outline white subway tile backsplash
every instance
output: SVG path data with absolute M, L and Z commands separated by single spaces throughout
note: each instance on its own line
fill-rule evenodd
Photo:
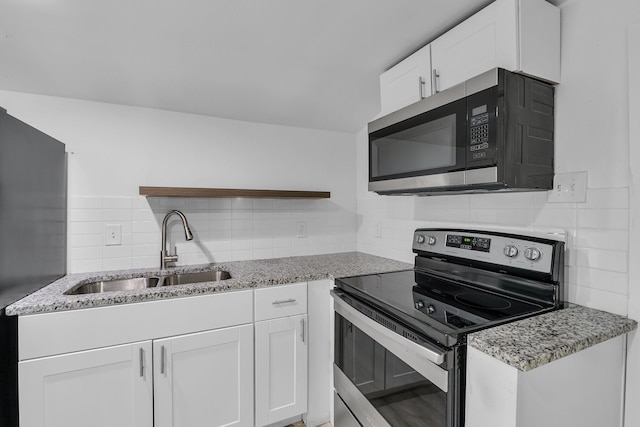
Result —
M 628 297 L 625 295 L 569 284 L 568 287 L 568 297 L 569 301 L 585 306 L 614 313 L 623 316 L 627 316 L 628 306 Z
M 118 209 L 122 210 L 122 209 L 130 211 L 132 208 L 132 198 L 128 197 L 102 197 L 102 209 Z
M 231 200 L 231 207 L 234 212 L 237 211 L 249 211 L 253 210 L 253 199 L 245 198 L 235 198 Z
M 629 209 L 629 192 L 628 188 L 604 188 L 602 189 L 587 189 L 587 195 L 586 202 L 576 204 L 577 209 Z
M 126 257 L 130 258 L 132 254 L 132 245 L 123 245 L 121 246 L 106 246 L 102 248 L 102 252 L 103 260 L 110 258 L 126 258 Z
M 628 273 L 628 266 L 627 251 L 618 251 L 599 249 L 575 248 L 572 252 L 572 264 L 581 267 L 595 268 L 602 270 L 606 270 L 624 273 Z
M 232 203 L 231 199 L 219 198 L 212 198 L 214 199 L 210 199 L 210 209 L 213 210 L 231 210 L 232 206 Z
M 102 209 L 102 197 L 78 196 L 70 196 L 68 199 L 68 207 L 70 210 L 79 209 Z
M 113 270 L 132 269 L 132 259 L 130 256 L 123 258 L 104 258 L 103 263 L 102 270 Z
M 70 272 L 79 273 L 97 272 L 103 270 L 103 263 L 101 258 L 94 259 L 70 259 L 68 263 L 68 269 Z
M 623 295 L 628 295 L 628 275 L 624 273 L 603 270 L 592 268 L 574 267 L 575 273 L 575 284 L 581 287 L 586 287 Z
M 97 222 L 102 221 L 102 216 L 103 212 L 102 209 L 79 209 L 70 209 L 68 212 L 68 218 L 69 222 Z
M 581 248 L 587 248 L 613 250 L 628 250 L 628 232 L 624 230 L 614 230 L 592 229 L 581 228 L 576 231 L 575 246 Z
M 190 211 L 196 210 L 200 210 L 209 211 L 211 207 L 211 199 L 205 198 L 186 198 L 185 201 L 185 210 Z
M 629 209 L 615 209 L 579 209 L 577 212 L 577 226 L 580 228 L 592 228 L 614 230 L 629 230 Z
M 73 234 L 68 237 L 68 243 L 69 247 L 73 248 L 92 247 L 97 247 L 103 245 L 103 234 Z
M 83 247 L 75 248 L 71 247 L 68 249 L 69 261 L 82 260 L 102 260 L 102 247 Z
M 100 222 L 70 222 L 68 225 L 68 233 L 71 237 L 73 235 L 94 234 L 103 234 L 103 224 Z
M 131 221 L 132 219 L 132 209 L 103 209 L 102 214 L 102 221 L 118 222 Z

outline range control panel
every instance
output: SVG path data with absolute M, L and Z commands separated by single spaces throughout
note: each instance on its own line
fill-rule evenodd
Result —
M 554 247 L 552 244 L 540 243 L 537 239 L 522 235 L 512 235 L 484 233 L 469 231 L 434 229 L 419 229 L 414 232 L 413 250 L 437 254 L 454 256 L 467 259 L 546 273 L 551 273 Z

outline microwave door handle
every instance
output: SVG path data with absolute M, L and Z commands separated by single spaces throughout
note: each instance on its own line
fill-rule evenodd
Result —
M 331 293 L 334 299 L 335 312 L 390 351 L 443 391 L 448 392 L 448 371 L 439 366 L 445 359 L 446 352 L 435 348 L 431 349 L 411 341 L 381 325 L 360 312 L 342 300 L 338 294 L 332 289 Z

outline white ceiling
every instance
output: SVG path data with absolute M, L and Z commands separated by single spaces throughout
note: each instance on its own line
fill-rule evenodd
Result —
M 379 111 L 379 74 L 458 22 L 488 4 L 490 0 L 107 0 L 0 0 L 0 89 L 155 108 L 242 120 L 350 132 L 360 131 Z

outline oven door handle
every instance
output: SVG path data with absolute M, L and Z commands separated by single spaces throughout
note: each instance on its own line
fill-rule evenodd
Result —
M 428 348 L 418 344 L 398 334 L 379 324 L 354 308 L 340 298 L 339 294 L 332 289 L 331 293 L 334 299 L 335 312 L 340 315 L 410 366 L 443 391 L 448 392 L 448 371 L 439 366 L 444 362 L 447 351 L 435 348 Z

